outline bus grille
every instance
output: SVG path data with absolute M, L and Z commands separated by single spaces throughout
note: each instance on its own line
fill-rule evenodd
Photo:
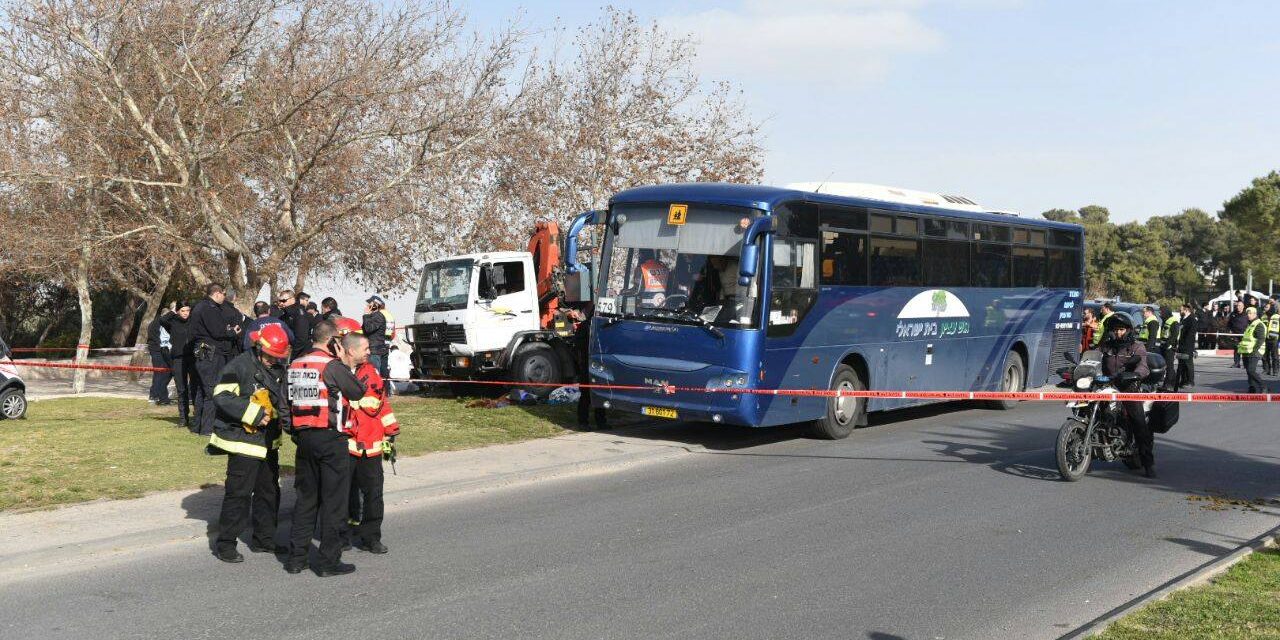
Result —
M 1049 372 L 1051 379 L 1058 370 L 1071 365 L 1064 354 L 1069 351 L 1077 354 L 1080 346 L 1080 334 L 1078 330 L 1070 329 L 1054 329 L 1052 347 L 1049 359 Z

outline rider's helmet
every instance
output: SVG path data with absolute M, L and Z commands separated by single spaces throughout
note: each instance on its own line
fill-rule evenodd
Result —
M 1132 320 L 1128 314 L 1123 312 L 1115 312 L 1107 320 L 1104 330 L 1108 332 L 1112 331 L 1118 326 L 1122 326 L 1129 330 L 1133 330 L 1134 326 Z

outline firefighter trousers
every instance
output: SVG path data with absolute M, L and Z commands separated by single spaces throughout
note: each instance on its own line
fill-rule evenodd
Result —
M 384 470 L 381 456 L 374 457 L 352 457 L 352 480 L 349 497 L 348 522 L 352 527 L 352 533 L 357 535 L 366 546 L 381 540 L 381 529 L 384 513 Z
M 264 460 L 237 454 L 228 454 L 225 492 L 218 521 L 218 531 L 215 544 L 218 551 L 235 549 L 238 536 L 252 523 L 252 542 L 255 546 L 270 549 L 274 549 L 280 497 L 278 480 L 279 476 L 278 450 L 270 450 Z
M 348 495 L 350 483 L 350 456 L 347 449 L 347 438 L 336 431 L 328 429 L 304 429 L 298 432 L 295 483 L 296 501 L 291 530 L 291 562 L 306 563 L 317 526 L 317 515 L 319 522 L 319 569 L 330 568 L 340 563 L 343 543 L 342 538 L 348 507 Z

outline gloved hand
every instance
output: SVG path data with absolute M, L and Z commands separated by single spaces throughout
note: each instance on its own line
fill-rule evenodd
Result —
M 388 440 L 384 440 L 381 444 L 382 452 L 384 456 L 389 456 L 393 455 L 394 449 L 394 445 L 393 441 Z

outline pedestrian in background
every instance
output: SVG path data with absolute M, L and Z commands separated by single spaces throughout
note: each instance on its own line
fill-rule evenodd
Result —
M 589 354 L 591 330 L 591 323 L 594 312 L 593 306 L 589 305 L 581 311 L 581 319 L 575 332 L 573 338 L 575 362 L 575 378 L 579 383 L 588 385 L 592 382 L 589 372 Z M 594 425 L 596 429 L 601 430 L 607 429 L 607 417 L 606 410 L 602 408 L 596 408 L 592 412 L 591 388 L 580 386 L 577 413 L 578 428 L 585 431 L 590 429 L 588 418 L 594 417 Z
M 257 301 L 254 305 L 254 312 L 255 318 L 247 324 L 242 336 L 242 346 L 246 351 L 251 349 L 253 342 L 253 334 L 269 324 L 273 324 L 281 326 L 288 338 L 291 345 L 295 339 L 292 329 L 279 318 L 271 316 L 271 308 L 269 304 L 263 301 Z
M 152 379 L 149 395 L 149 402 L 159 405 L 167 405 L 171 403 L 168 391 L 168 386 L 172 376 L 172 345 L 169 333 L 163 326 L 162 319 L 170 311 L 166 309 L 148 324 L 146 331 L 146 342 L 152 368 L 163 369 L 163 371 L 152 371 Z
M 1267 375 L 1275 375 L 1280 374 L 1280 357 L 1277 353 L 1277 343 L 1280 338 L 1280 309 L 1272 300 L 1268 305 L 1268 314 L 1266 319 L 1268 331 L 1263 360 Z
M 1176 381 L 1176 388 L 1193 387 L 1195 383 L 1194 374 L 1194 360 L 1196 356 L 1197 342 L 1196 330 L 1197 326 L 1193 315 L 1194 311 L 1191 304 L 1182 304 L 1182 311 L 1185 317 L 1181 324 L 1180 333 L 1178 337 L 1175 357 L 1177 366 Z
M 195 387 L 199 384 L 194 364 L 194 357 L 192 351 L 191 327 L 189 321 L 192 309 L 191 305 L 183 300 L 172 304 L 167 312 L 161 316 L 161 324 L 169 334 L 172 372 L 178 404 L 178 415 L 182 426 L 191 428 L 190 412 L 191 402 L 195 395 Z
M 337 302 L 335 298 L 331 297 L 326 297 L 321 301 L 320 310 L 320 320 L 331 320 L 342 315 Z
M 1243 301 L 1235 301 L 1234 308 L 1227 317 L 1227 332 L 1234 335 L 1226 337 L 1227 344 L 1227 348 L 1233 348 L 1233 368 L 1240 368 L 1242 364 L 1241 352 L 1233 347 L 1238 347 L 1241 333 L 1242 335 L 1250 322 L 1246 314 L 1246 308 Z
M 1081 352 L 1087 351 L 1094 342 L 1093 339 L 1094 334 L 1098 329 L 1098 322 L 1093 310 L 1090 308 L 1085 308 L 1083 312 L 1082 327 L 1082 331 Z

